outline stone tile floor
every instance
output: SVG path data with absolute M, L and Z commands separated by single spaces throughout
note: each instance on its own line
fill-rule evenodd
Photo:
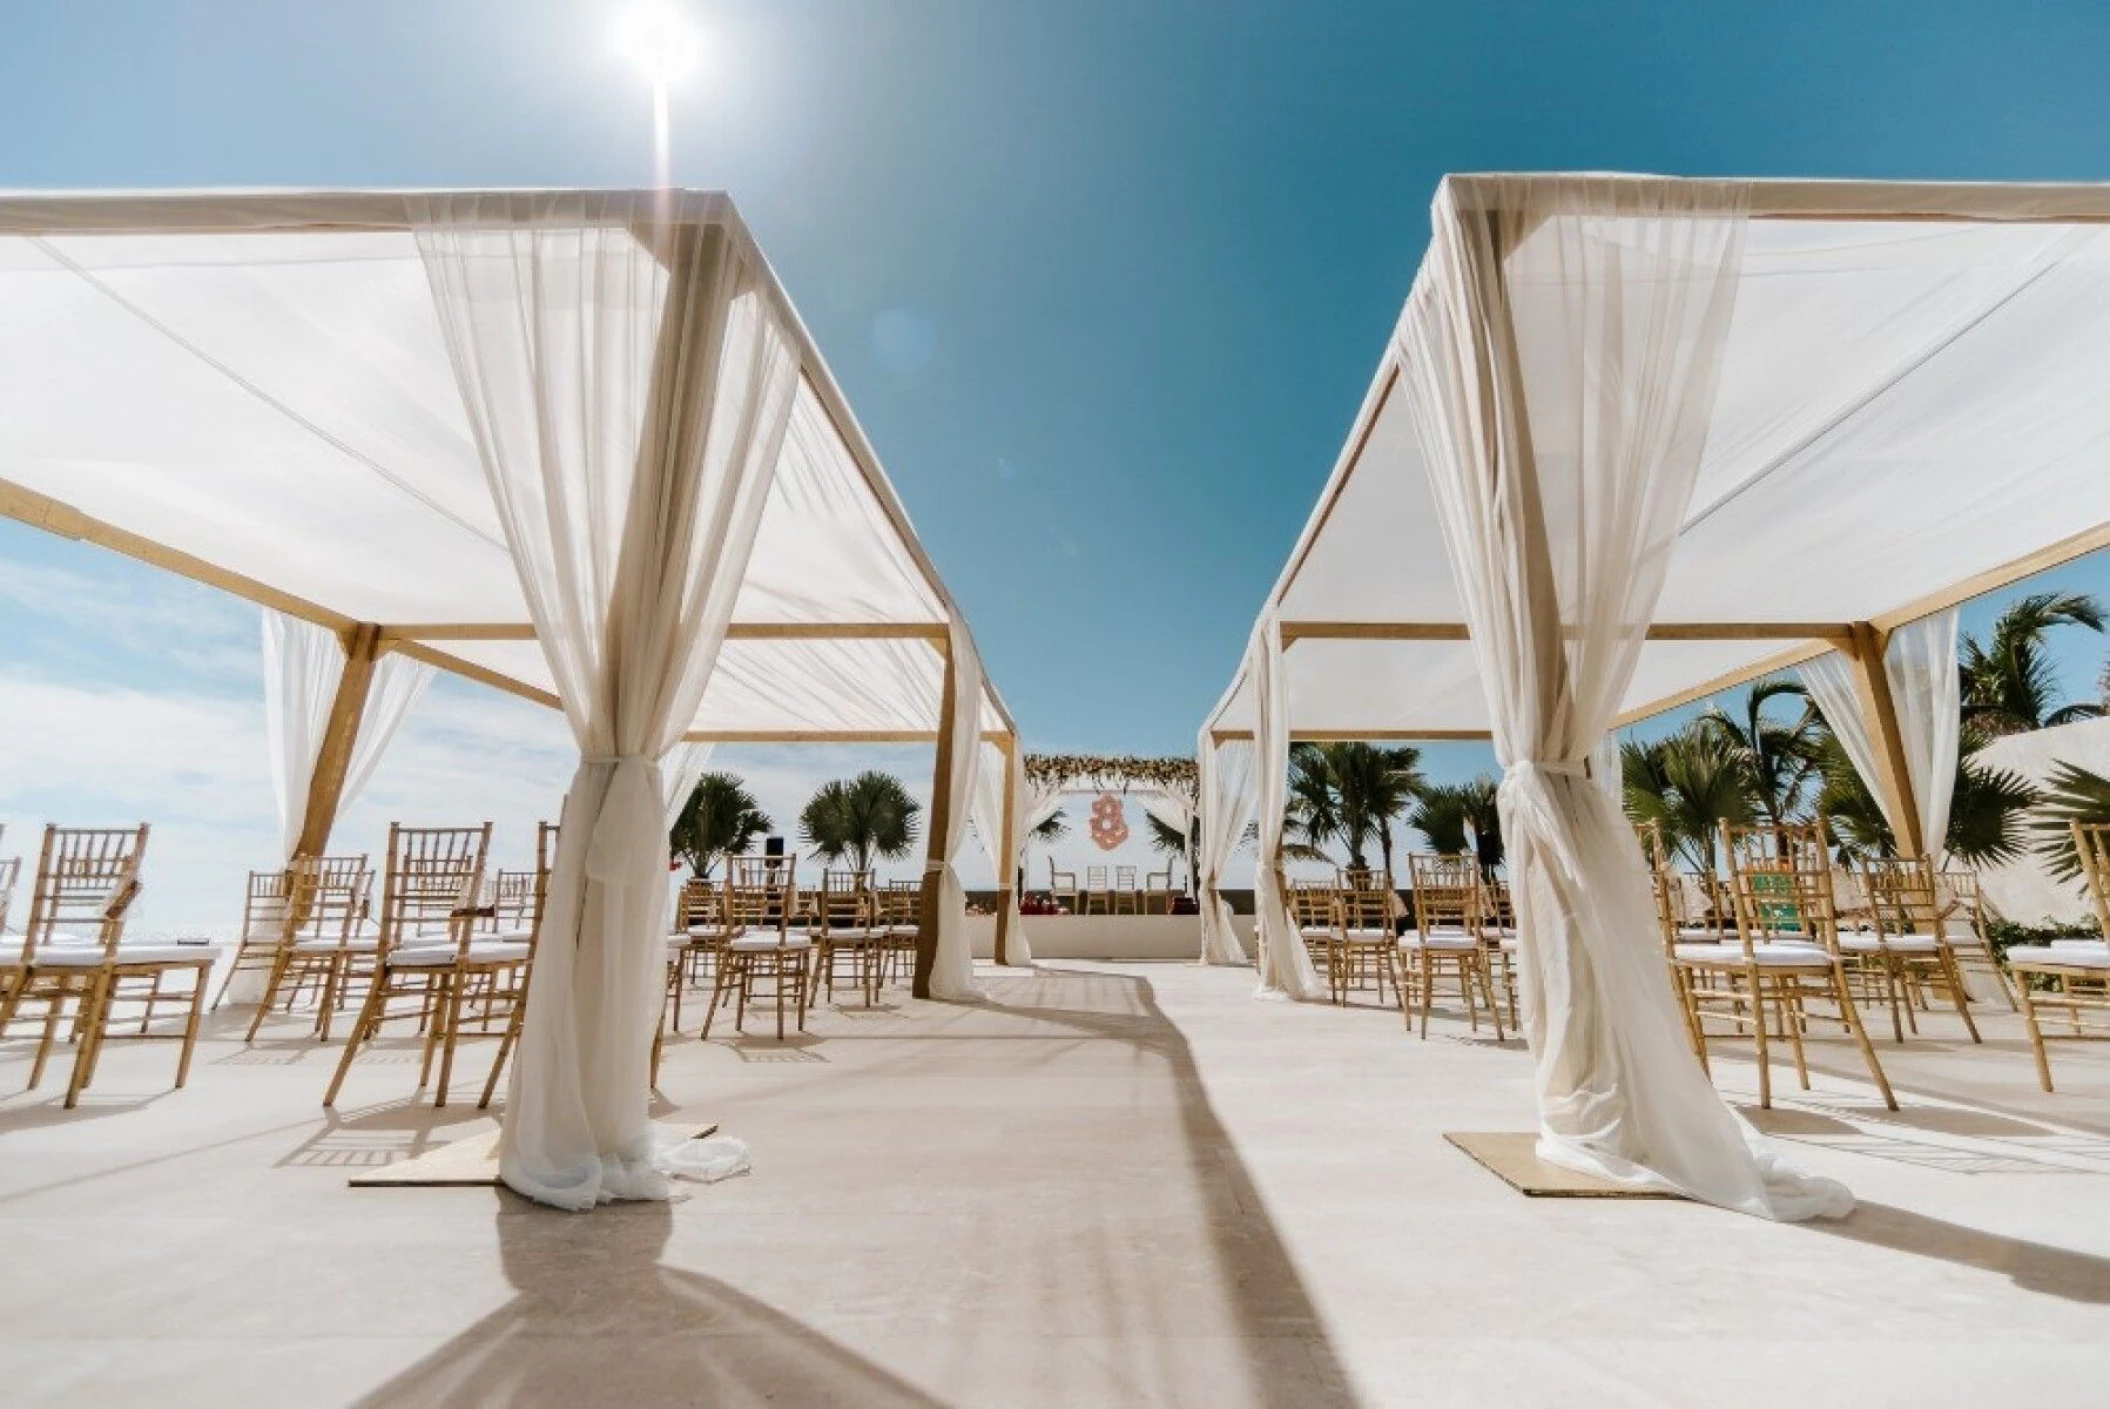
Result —
M 1918 1040 L 1879 1046 L 1905 1108 L 1883 1111 L 1844 1041 L 1819 1038 L 1811 1093 L 1776 1075 L 1777 1110 L 1750 1113 L 1808 1168 L 1847 1180 L 1863 1206 L 1842 1225 L 1786 1228 L 1677 1202 L 1525 1200 L 1441 1141 L 1441 1131 L 1530 1127 L 1529 1058 L 1444 1021 L 1420 1042 L 1389 1012 L 1253 1002 L 1250 973 L 1170 965 L 1075 965 L 989 973 L 990 1006 L 887 1003 L 819 1013 L 806 1039 L 679 1040 L 667 1049 L 662 1118 L 713 1119 L 752 1145 L 754 1172 L 673 1203 L 564 1216 L 489 1190 L 350 1190 L 346 1174 L 490 1127 L 472 1108 L 413 1104 L 414 1052 L 397 1043 L 357 1067 L 334 1117 L 317 1105 L 334 1057 L 288 1021 L 244 1048 L 245 1013 L 218 1014 L 187 1091 L 167 1090 L 175 1052 L 166 1044 L 117 1045 L 80 1110 L 59 1109 L 64 1071 L 0 1104 L 0 1401 L 10 1404 L 1204 1405 L 2081 1403 L 2110 1401 L 2100 1342 L 2110 1318 L 2110 1052 L 2076 1043 L 2055 1049 L 2060 1095 L 2039 1092 L 2017 1020 L 1987 1012 L 1983 1048 L 1936 1015 Z M 1747 1109 L 1756 1085 L 1748 1063 L 1720 1059 L 1717 1084 Z M 0 1090 L 25 1080 L 29 1043 L 0 1043 Z M 472 1102 L 489 1057 L 482 1046 L 459 1077 Z

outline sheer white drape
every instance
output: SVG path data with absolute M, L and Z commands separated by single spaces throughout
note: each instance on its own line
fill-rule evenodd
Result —
M 1543 1159 L 1626 1183 L 1673 1188 L 1710 1203 L 1777 1219 L 1843 1214 L 1852 1204 L 1843 1187 L 1783 1167 L 1718 1096 L 1690 1053 L 1657 944 L 1646 875 L 1633 833 L 1609 794 L 1584 775 L 1635 668 L 1698 470 L 1730 316 L 1744 228 L 1740 187 L 1700 183 L 1526 188 L 1496 179 L 1473 185 L 1490 203 L 1462 210 L 1453 182 L 1438 192 L 1432 246 L 1398 330 L 1403 374 L 1505 772 L 1498 796 L 1518 918 L 1524 1024 L 1535 1057 Z
M 543 923 L 534 991 L 511 1079 L 500 1150 L 502 1179 L 527 1197 L 576 1210 L 608 1199 L 666 1197 L 648 1112 L 648 1057 L 663 985 L 662 927 L 669 856 L 661 763 L 695 715 L 734 606 L 800 378 L 797 357 L 770 297 L 759 258 L 733 230 L 661 222 L 654 197 L 524 195 L 412 199 L 416 235 L 476 444 L 537 633 L 583 756 L 568 793 Z
M 992 868 L 995 885 L 1005 892 L 1006 959 L 1012 966 L 1031 966 L 1031 950 L 1021 923 L 1017 877 L 1023 866 L 1026 804 L 1022 753 L 1015 740 L 1009 750 L 989 741 L 982 745 L 972 807 L 972 824 Z M 1008 863 L 1003 855 L 1003 815 L 1007 776 L 1011 784 L 1017 850 Z
M 1956 647 L 1960 613 L 1952 608 L 1898 628 L 1891 635 L 1885 654 L 1885 670 L 1891 691 L 1924 846 L 1937 863 L 1944 851 L 1960 752 L 1960 674 Z
M 981 760 L 983 677 L 978 654 L 968 630 L 955 618 L 950 627 L 953 732 L 947 804 L 953 822 L 943 863 L 929 863 L 937 872 L 939 887 L 937 911 L 938 937 L 929 990 L 932 998 L 951 1001 L 982 1001 L 986 996 L 974 982 L 971 938 L 968 932 L 965 890 L 958 870 L 970 828 L 965 824 L 975 795 Z
M 665 791 L 663 813 L 665 828 L 670 832 L 706 770 L 715 748 L 714 743 L 685 741 L 669 752 L 661 765 Z
M 1248 651 L 1246 670 L 1253 683 L 1256 711 L 1255 746 L 1255 802 L 1258 836 L 1255 882 L 1255 905 L 1259 979 L 1256 996 L 1310 1001 L 1327 995 L 1288 909 L 1281 853 L 1284 835 L 1290 741 L 1280 621 L 1271 613 L 1261 620 Z
M 1234 928 L 1232 908 L 1219 892 L 1223 874 L 1254 812 L 1254 745 L 1241 739 L 1215 743 L 1205 725 L 1197 742 L 1200 820 L 1199 851 L 1196 861 L 1202 936 L 1201 963 L 1242 966 L 1249 962 Z
M 1888 808 L 1882 789 L 1873 782 L 1877 777 L 1875 744 L 1861 709 L 1851 666 L 1844 654 L 1833 650 L 1798 665 L 1797 672 L 1809 695 L 1860 777 L 1868 781 L 1881 806 Z

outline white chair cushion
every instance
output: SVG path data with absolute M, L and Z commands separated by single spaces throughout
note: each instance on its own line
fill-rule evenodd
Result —
M 1385 928 L 1361 927 L 1347 929 L 1345 933 L 1347 938 L 1353 941 L 1366 943 L 1379 942 L 1394 936 L 1394 932 Z
M 397 968 L 451 968 L 458 956 L 457 947 L 451 945 L 408 945 L 391 955 L 390 963 Z M 528 944 L 502 941 L 478 941 L 471 944 L 466 961 L 473 964 L 520 962 L 530 957 Z
M 1937 952 L 1941 947 L 1941 941 L 1934 936 L 1922 934 L 1878 936 L 1872 933 L 1841 933 L 1840 946 L 1843 951 L 1860 954 L 1875 953 L 1885 951 L 1910 954 L 1929 954 Z
M 371 936 L 352 936 L 342 941 L 332 938 L 313 938 L 296 942 L 292 950 L 298 954 L 325 954 L 339 951 L 356 954 L 372 954 L 378 950 L 378 939 Z
M 128 943 L 120 945 L 114 961 L 119 966 L 143 964 L 211 963 L 220 951 L 219 944 Z M 54 968 L 94 968 L 104 963 L 105 952 L 101 945 L 44 945 L 35 952 L 35 966 Z
M 1400 946 L 1409 950 L 1422 949 L 1445 952 L 1471 952 L 1480 948 L 1481 942 L 1477 936 L 1460 933 L 1440 933 L 1425 936 L 1414 930 L 1410 930 L 1399 937 Z
M 2110 944 L 2093 941 L 2079 941 L 2045 946 L 2020 946 L 2008 949 L 2006 954 L 2011 966 L 2110 970 Z
M 728 947 L 734 952 L 745 953 L 770 952 L 781 948 L 787 950 L 803 950 L 811 947 L 811 940 L 802 935 L 793 934 L 786 937 L 781 943 L 774 937 L 745 937 L 731 941 Z
M 1753 944 L 1750 958 L 1762 967 L 1830 967 L 1831 959 L 1820 945 L 1788 941 L 1765 941 Z M 1730 942 L 1715 944 L 1678 944 L 1673 951 L 1679 962 L 1742 966 L 1747 961 L 1742 943 Z
M 1308 926 L 1300 928 L 1299 933 L 1302 938 L 1323 940 L 1333 937 L 1335 931 L 1329 926 Z
M 2091 950 L 2102 946 L 2106 941 L 2096 939 L 2082 938 L 2062 938 L 2050 940 L 2050 948 L 2055 949 L 2077 948 Z

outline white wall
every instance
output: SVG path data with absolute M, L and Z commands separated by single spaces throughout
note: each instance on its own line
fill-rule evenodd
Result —
M 1982 764 L 2021 774 L 2036 784 L 2044 784 L 2059 763 L 2068 763 L 2110 776 L 2110 717 L 2002 738 L 1991 743 L 1977 757 Z M 2043 864 L 2031 853 L 2016 863 L 1983 869 L 1981 877 L 1985 897 L 2002 916 L 2027 925 L 2055 921 L 2087 923 L 2092 915 L 2078 881 L 2056 884 Z

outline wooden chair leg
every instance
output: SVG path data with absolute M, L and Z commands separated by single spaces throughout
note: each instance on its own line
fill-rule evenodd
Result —
M 2036 1011 L 2029 975 L 2026 971 L 2015 974 L 2015 988 L 2030 1039 L 2041 1086 L 2049 1094 L 2054 1090 L 2048 1054 Z
M 80 1034 L 64 1104 L 65 1109 L 75 1109 L 80 1094 L 92 1078 L 92 1069 L 101 1034 L 106 1026 L 106 991 L 114 981 L 106 975 L 98 974 L 89 978 L 81 1002 Z
M 204 1012 L 204 995 L 210 980 L 209 966 L 196 969 L 192 1001 L 178 1065 L 175 1083 L 176 1089 L 182 1089 L 186 1084 Z
M 444 1108 L 451 1081 L 452 1070 L 462 1018 L 462 1012 L 467 975 L 457 973 L 446 983 L 447 995 L 444 1005 L 445 1032 L 441 1040 L 441 1061 L 434 1103 L 435 1109 Z
M 1944 984 L 1948 987 L 1954 1007 L 1962 1020 L 1973 1043 L 1982 1044 L 1982 1038 L 1969 1011 L 1969 1004 L 1963 982 L 1962 972 L 1953 950 L 1944 946 L 1937 950 L 1937 960 L 1942 972 Z
M 348 1036 L 347 1043 L 322 1103 L 325 1108 L 332 1108 L 361 1043 L 371 1039 L 384 1010 L 388 985 L 385 965 L 377 967 L 367 996 Z
M 494 1096 L 500 1076 L 520 1033 L 524 1012 L 524 998 L 516 998 L 515 1005 L 478 1103 L 478 1110 L 488 1109 Z M 658 1041 L 655 1037 L 655 1050 L 654 1080 L 656 1085 Z
M 1770 1069 L 1765 1012 L 1766 996 L 1763 975 L 1753 966 L 1747 969 L 1746 979 L 1750 996 L 1750 1013 L 1753 1031 L 1759 1090 L 1759 1104 L 1761 1109 L 1771 1109 L 1771 1092 Z
M 49 1054 L 56 1042 L 61 1013 L 66 998 L 72 991 L 70 979 L 62 975 L 52 979 L 53 986 L 46 999 L 47 1007 L 37 1052 L 33 1062 L 26 1089 L 33 1090 L 40 1085 L 48 1060 Z
M 1833 971 L 1835 992 L 1871 1075 L 1888 1109 L 1898 1110 L 1898 1103 L 1866 1032 L 1865 1026 L 1854 1004 L 1842 971 L 1835 962 Z

